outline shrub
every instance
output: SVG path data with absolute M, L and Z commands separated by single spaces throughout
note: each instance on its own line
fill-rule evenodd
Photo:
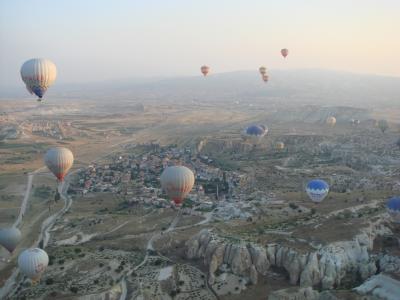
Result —
M 47 286 L 48 285 L 52 285 L 54 283 L 54 279 L 50 278 L 47 278 L 45 282 Z
M 71 288 L 70 286 L 70 291 L 76 294 L 78 291 L 78 287 L 74 286 L 72 286 Z

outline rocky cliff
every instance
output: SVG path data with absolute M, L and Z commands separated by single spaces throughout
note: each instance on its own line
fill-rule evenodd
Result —
M 204 229 L 187 241 L 187 259 L 202 259 L 204 264 L 208 266 L 210 283 L 214 283 L 216 270 L 225 271 L 248 278 L 253 284 L 257 283 L 259 274 L 265 275 L 271 266 L 282 268 L 288 272 L 290 283 L 294 285 L 298 284 L 303 287 L 316 286 L 326 289 L 330 289 L 340 286 L 345 278 L 350 274 L 362 280 L 366 279 L 377 272 L 375 260 L 371 258 L 368 252 L 376 235 L 387 233 L 388 229 L 380 225 L 375 225 L 372 229 L 361 233 L 352 240 L 336 242 L 322 247 L 318 250 L 308 252 L 300 251 L 295 248 L 277 244 L 269 244 L 264 247 L 256 244 L 240 242 L 235 242 L 219 237 L 209 229 Z

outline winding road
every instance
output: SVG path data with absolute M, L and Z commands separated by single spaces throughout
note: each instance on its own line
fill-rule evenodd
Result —
M 78 169 L 68 175 L 65 179 L 63 183 L 59 186 L 59 190 L 61 197 L 64 201 L 64 205 L 63 208 L 43 221 L 40 232 L 39 237 L 36 241 L 31 247 L 38 247 L 39 245 L 43 249 L 46 247 L 50 238 L 50 231 L 53 226 L 58 219 L 64 214 L 68 211 L 72 204 L 72 200 L 67 194 L 69 183 L 70 176 L 79 171 Z M 16 227 L 21 226 L 28 204 L 32 188 L 32 184 L 34 175 L 42 171 L 46 170 L 46 167 L 41 167 L 33 172 L 28 174 L 28 179 L 27 188 L 23 199 L 18 217 L 13 225 Z M 18 267 L 13 269 L 12 275 L 8 279 L 0 290 L 0 299 L 4 299 L 12 290 L 16 286 L 17 282 L 17 278 L 19 271 Z

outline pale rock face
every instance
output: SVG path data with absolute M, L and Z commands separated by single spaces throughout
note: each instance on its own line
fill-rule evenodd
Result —
M 380 271 L 383 272 L 400 274 L 400 257 L 387 255 L 382 256 L 384 257 L 379 258 L 378 263 L 379 263 Z
M 256 269 L 254 265 L 252 265 L 250 269 L 250 273 L 249 278 L 250 276 L 250 282 L 254 285 L 256 285 L 258 281 L 258 274 Z
M 266 275 L 268 270 L 270 266 L 270 263 L 267 257 L 267 253 L 265 249 L 262 247 L 254 245 L 250 245 L 248 248 L 250 253 L 252 262 L 259 274 Z
M 233 249 L 231 251 L 232 254 L 230 262 L 232 273 L 238 275 L 242 275 L 249 276 L 250 270 L 252 263 L 250 254 L 247 248 L 243 245 L 233 245 Z
M 362 295 L 370 295 L 378 297 L 380 299 L 394 300 L 398 300 L 399 298 L 400 285 L 400 281 L 394 279 L 389 276 L 383 274 L 379 274 L 371 277 L 371 278 L 358 287 L 353 290 Z
M 313 286 L 319 283 L 321 279 L 321 275 L 319 265 L 318 257 L 316 252 L 312 253 L 311 252 L 307 260 L 307 263 L 304 268 L 303 271 L 300 276 L 300 280 L 301 286 Z
M 319 294 L 316 290 L 315 292 L 311 287 L 306 287 L 308 288 L 292 288 L 279 290 L 272 293 L 268 296 L 268 300 L 319 300 Z
M 257 282 L 257 274 L 266 275 L 270 266 L 282 267 L 289 273 L 291 285 L 298 284 L 302 287 L 321 285 L 323 289 L 331 289 L 340 285 L 342 280 L 350 273 L 358 273 L 363 280 L 376 273 L 375 262 L 369 257 L 368 250 L 371 242 L 377 234 L 387 233 L 387 229 L 381 226 L 374 226 L 367 234 L 363 232 L 352 240 L 332 243 L 316 251 L 301 253 L 295 249 L 277 244 L 269 244 L 265 248 L 259 245 L 235 243 L 220 238 L 205 228 L 186 242 L 188 259 L 199 258 L 204 260 L 205 265 L 209 267 L 210 281 L 214 276 L 215 271 L 223 266 L 237 276 L 251 277 L 251 282 Z M 395 258 L 381 258 L 381 265 L 388 270 L 398 270 L 400 266 L 399 262 Z
M 221 245 L 217 247 L 212 255 L 210 262 L 209 268 L 209 272 L 210 274 L 214 274 L 214 273 L 223 263 L 224 254 L 225 250 L 225 246 L 223 245 Z

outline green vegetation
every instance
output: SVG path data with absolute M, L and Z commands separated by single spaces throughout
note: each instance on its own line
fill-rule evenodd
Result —
M 35 187 L 34 191 L 33 196 L 39 198 L 49 198 L 52 194 L 53 193 L 52 189 L 48 186 L 42 185 L 43 186 Z

